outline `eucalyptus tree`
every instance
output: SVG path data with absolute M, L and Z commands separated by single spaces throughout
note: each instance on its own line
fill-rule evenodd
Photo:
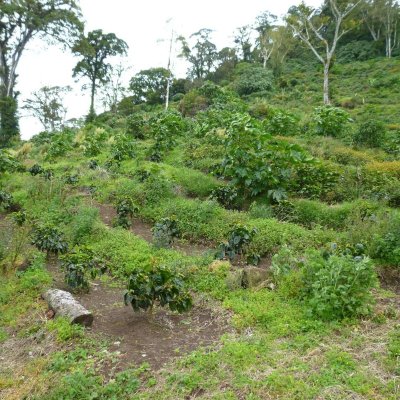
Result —
M 0 0 L 0 7 L 0 127 L 0 145 L 6 145 L 11 138 L 18 135 L 17 100 L 18 93 L 15 89 L 17 77 L 17 69 L 22 56 L 28 45 L 34 38 L 48 39 L 51 43 L 60 42 L 67 45 L 73 42 L 83 29 L 82 17 L 78 2 L 74 0 Z
M 350 13 L 360 4 L 362 0 L 326 0 L 324 6 L 326 12 L 307 6 L 303 1 L 299 6 L 291 7 L 286 17 L 286 21 L 291 28 L 295 36 L 306 44 L 311 50 L 315 56 L 323 65 L 324 80 L 323 87 L 323 98 L 324 104 L 330 104 L 329 91 L 329 72 L 338 43 L 343 36 L 356 26 L 357 21 L 351 19 Z
M 89 121 L 95 116 L 95 110 L 94 105 L 96 89 L 102 84 L 106 83 L 110 80 L 109 72 L 111 68 L 111 64 L 107 63 L 106 59 L 113 56 L 122 55 L 126 55 L 128 47 L 125 41 L 119 38 L 113 33 L 104 34 L 102 30 L 95 30 L 83 35 L 77 40 L 72 49 L 73 53 L 81 58 L 73 69 L 73 77 L 80 77 L 87 78 L 90 82 L 89 86 L 90 90 L 90 100 Z M 84 84 L 83 88 L 86 89 L 88 86 Z

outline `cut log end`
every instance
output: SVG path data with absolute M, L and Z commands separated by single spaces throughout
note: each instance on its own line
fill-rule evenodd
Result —
M 42 297 L 46 300 L 50 308 L 54 311 L 56 316 L 60 316 L 64 317 L 69 320 L 70 324 L 78 324 L 86 326 L 91 326 L 93 322 L 93 317 L 92 313 L 82 306 L 79 302 L 75 300 L 71 293 L 62 290 L 56 289 L 50 289 L 44 293 Z

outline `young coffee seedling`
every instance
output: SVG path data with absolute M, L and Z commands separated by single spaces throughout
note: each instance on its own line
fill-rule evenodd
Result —
M 105 271 L 106 267 L 105 263 L 95 256 L 94 252 L 89 248 L 84 246 L 73 248 L 73 250 L 65 255 L 61 256 L 61 267 L 65 273 L 65 280 L 69 287 L 76 289 L 89 290 L 89 278 L 95 279 L 99 273 L 103 273 Z
M 251 229 L 251 230 L 245 226 L 237 225 L 229 232 L 228 241 L 220 244 L 219 249 L 216 255 L 216 258 L 221 259 L 227 258 L 230 260 L 234 260 L 237 256 L 241 257 L 246 254 L 247 247 L 248 247 L 257 231 L 255 228 Z M 249 261 L 253 264 L 258 260 L 259 262 L 259 256 L 254 254 L 249 257 Z
M 124 300 L 126 305 L 130 304 L 135 311 L 144 310 L 152 310 L 155 305 L 163 307 L 168 306 L 171 311 L 175 311 L 182 313 L 189 310 L 192 306 L 192 298 L 189 292 L 185 289 L 183 276 L 164 266 L 158 266 L 153 268 L 150 272 L 135 272 L 131 274 L 128 284 L 128 289 L 124 296 Z
M 175 218 L 171 217 L 172 218 L 164 218 L 160 220 L 156 223 L 152 229 L 153 235 L 154 243 L 156 247 L 165 248 L 169 248 L 173 243 L 174 239 L 180 236 L 180 231 L 177 222 Z
M 138 212 L 139 208 L 135 205 L 130 197 L 124 197 L 118 200 L 116 208 L 117 214 L 116 226 L 120 226 L 126 229 L 129 229 L 131 225 L 133 216 Z

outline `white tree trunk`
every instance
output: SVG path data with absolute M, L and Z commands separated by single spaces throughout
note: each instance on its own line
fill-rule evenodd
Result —
M 80 324 L 86 326 L 91 326 L 93 319 L 93 315 L 78 302 L 74 298 L 70 293 L 62 290 L 54 289 L 50 289 L 44 293 L 42 297 L 46 300 L 50 308 L 55 312 L 56 316 L 61 316 L 67 318 L 71 324 Z
M 329 93 L 329 70 L 330 64 L 329 62 L 325 62 L 324 65 L 324 74 L 323 93 L 323 100 L 325 105 L 329 105 L 330 104 Z

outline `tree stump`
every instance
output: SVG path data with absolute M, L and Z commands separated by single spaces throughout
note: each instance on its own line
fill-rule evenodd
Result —
M 91 326 L 93 321 L 93 317 L 92 313 L 82 306 L 79 302 L 75 300 L 71 293 L 62 290 L 54 289 L 50 289 L 43 294 L 43 299 L 46 300 L 50 308 L 54 311 L 56 316 L 61 316 L 67 318 L 71 324 L 80 324 L 86 326 Z

